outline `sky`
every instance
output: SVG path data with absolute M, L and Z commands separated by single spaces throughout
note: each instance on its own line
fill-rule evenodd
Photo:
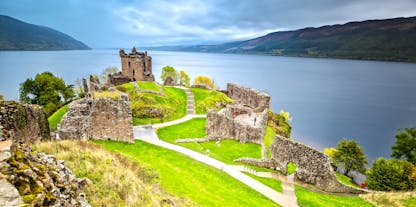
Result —
M 208 1 L 188 0 L 100 0 L 0 0 L 0 14 L 7 15 L 33 24 L 47 26 L 67 34 L 83 42 L 93 48 L 117 48 L 122 47 L 129 48 L 133 45 L 139 46 L 185 45 L 212 44 L 250 39 L 273 32 L 299 29 L 307 27 L 317 27 L 325 25 L 340 24 L 352 21 L 359 21 L 371 19 L 379 19 L 416 16 L 416 0 L 267 0 L 212 0 Z

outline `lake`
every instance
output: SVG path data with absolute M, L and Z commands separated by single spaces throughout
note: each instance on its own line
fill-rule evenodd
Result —
M 327 147 L 335 146 L 342 137 L 353 138 L 359 142 L 371 161 L 380 156 L 389 157 L 391 152 L 391 146 L 395 140 L 394 136 L 399 128 L 416 126 L 416 64 L 412 63 L 328 59 L 226 54 L 149 51 L 153 59 L 153 68 L 156 79 L 160 81 L 161 68 L 166 65 L 172 65 L 178 70 L 184 70 L 192 77 L 199 75 L 207 75 L 213 78 L 221 88 L 225 88 L 227 82 L 231 82 L 265 91 L 271 95 L 271 108 L 278 113 L 282 109 L 290 112 L 293 119 L 291 123 L 293 127 L 292 136 L 294 140 L 298 140 L 321 150 Z M 0 94 L 4 95 L 9 99 L 17 99 L 19 84 L 28 78 L 44 71 L 50 71 L 63 78 L 68 83 L 75 84 L 75 80 L 93 73 L 98 74 L 105 68 L 109 66 L 116 66 L 120 68 L 120 60 L 118 50 L 92 50 L 88 51 L 46 51 L 42 52 L 24 51 L 0 51 Z

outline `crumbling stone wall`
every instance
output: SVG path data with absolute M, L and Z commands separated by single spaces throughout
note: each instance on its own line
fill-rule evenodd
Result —
M 265 132 L 265 128 L 267 123 L 267 108 L 262 113 L 258 114 L 254 114 L 250 109 L 245 107 L 239 106 L 228 105 L 227 107 L 219 112 L 212 111 L 212 110 L 207 113 L 207 120 L 206 131 L 208 135 L 207 140 L 232 139 L 240 141 L 242 143 L 249 142 L 258 144 L 262 144 Z M 255 115 L 258 119 L 255 124 L 251 122 L 245 122 L 238 119 L 238 115 L 239 116 L 244 114 L 247 115 L 252 112 L 254 117 Z
M 22 143 L 30 144 L 35 143 L 42 140 L 47 140 L 50 138 L 50 134 L 48 122 L 46 115 L 42 107 L 37 105 L 32 105 L 22 104 L 12 101 L 0 101 L 0 141 L 8 140 L 9 139 L 13 141 L 13 143 L 24 142 Z
M 127 94 L 122 94 L 120 99 L 116 99 L 103 97 L 77 100 L 69 104 L 68 108 L 68 112 L 64 117 L 59 127 L 58 133 L 60 139 L 71 139 L 94 140 L 100 139 L 120 141 L 132 143 L 134 142 L 132 123 L 132 114 Z
M 267 94 L 263 92 L 258 91 L 254 89 L 236 85 L 237 84 L 228 83 L 227 86 L 227 95 L 232 99 L 238 102 L 243 105 L 249 106 L 251 109 L 252 107 L 255 112 L 263 112 L 266 108 L 270 108 L 270 96 Z
M 92 128 L 91 133 L 92 139 L 109 139 L 118 141 L 129 142 L 133 142 L 132 118 L 132 114 L 127 96 L 124 96 L 123 99 L 117 100 L 106 98 L 102 98 L 94 99 L 92 106 L 91 117 Z
M 322 189 L 328 192 L 345 193 L 363 193 L 365 191 L 347 186 L 344 185 L 337 180 L 335 173 L 330 163 L 330 158 L 322 152 L 305 145 L 277 135 L 271 147 L 271 159 L 282 172 L 287 173 L 287 164 L 290 162 L 296 164 L 295 178 L 302 181 L 313 184 Z
M 122 73 L 123 75 L 129 78 L 130 81 L 153 81 L 155 80 L 152 72 L 152 60 L 151 56 L 148 56 L 147 52 L 137 52 L 134 46 L 131 52 L 132 53 L 126 54 L 123 49 L 119 51 L 120 59 L 121 57 Z

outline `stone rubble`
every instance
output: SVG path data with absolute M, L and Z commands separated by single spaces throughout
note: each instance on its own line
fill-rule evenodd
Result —
M 47 155 L 43 153 L 31 154 L 30 149 L 24 145 L 18 145 L 14 150 L 10 151 L 4 150 L 0 152 L 0 192 L 9 192 L 7 193 L 0 193 L 0 206 L 18 206 L 23 204 L 23 202 L 32 206 L 67 206 L 90 207 L 82 190 L 85 186 L 91 183 L 89 180 L 78 178 L 64 165 L 64 161 L 60 160 L 56 160 L 55 156 L 51 155 Z

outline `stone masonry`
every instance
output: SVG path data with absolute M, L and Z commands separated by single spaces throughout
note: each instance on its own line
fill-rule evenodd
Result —
M 63 119 L 59 127 L 58 133 L 60 139 L 71 139 L 94 140 L 100 139 L 122 141 L 132 143 L 134 143 L 132 125 L 132 117 L 129 100 L 127 95 L 123 94 L 119 100 L 117 100 L 110 98 L 103 98 L 83 99 L 72 102 L 68 108 L 68 112 Z
M 120 50 L 121 63 L 122 67 L 122 74 L 130 78 L 130 81 L 153 81 L 155 80 L 152 72 L 152 58 L 146 54 L 148 53 L 146 52 L 137 52 L 134 46 L 131 52 L 132 53 L 127 54 L 123 51 L 125 50 Z
M 238 140 L 243 143 L 248 142 L 259 144 L 263 144 L 263 139 L 267 122 L 268 116 L 267 114 L 269 105 L 270 97 L 268 94 L 249 88 L 244 87 L 229 83 L 227 85 L 227 95 L 235 101 L 236 105 L 227 105 L 227 107 L 218 112 L 210 111 L 207 114 L 207 122 L 206 131 L 208 135 L 207 139 L 211 140 L 222 139 L 233 139 Z
M 238 102 L 243 105 L 247 106 L 251 108 L 256 112 L 262 112 L 266 109 L 270 108 L 270 96 L 267 94 L 263 92 L 258 91 L 254 89 L 248 88 L 241 86 L 235 85 L 237 84 L 228 83 L 227 86 L 227 95 L 232 99 Z
M 47 140 L 50 138 L 50 134 L 49 127 L 46 115 L 42 107 L 37 105 L 22 104 L 12 101 L 0 101 L 0 141 L 11 139 L 13 143 L 20 142 L 30 144 L 38 142 L 42 140 Z
M 127 94 L 119 92 L 112 88 L 107 88 L 111 93 L 120 95 L 119 98 L 100 96 L 94 97 L 94 93 L 100 93 L 103 87 L 97 82 L 90 79 L 91 91 L 85 83 L 84 88 L 86 98 L 71 102 L 68 107 L 68 111 L 61 122 L 58 131 L 58 135 L 60 139 L 70 139 L 93 140 L 101 139 L 127 142 L 132 143 L 134 142 L 132 123 L 132 114 L 129 99 Z
M 271 147 L 271 160 L 283 173 L 287 173 L 287 166 L 289 162 L 296 164 L 295 178 L 304 182 L 314 184 L 318 187 L 328 192 L 341 193 L 364 193 L 364 190 L 353 188 L 340 183 L 337 179 L 334 171 L 330 163 L 330 157 L 321 152 L 303 144 L 277 135 Z

